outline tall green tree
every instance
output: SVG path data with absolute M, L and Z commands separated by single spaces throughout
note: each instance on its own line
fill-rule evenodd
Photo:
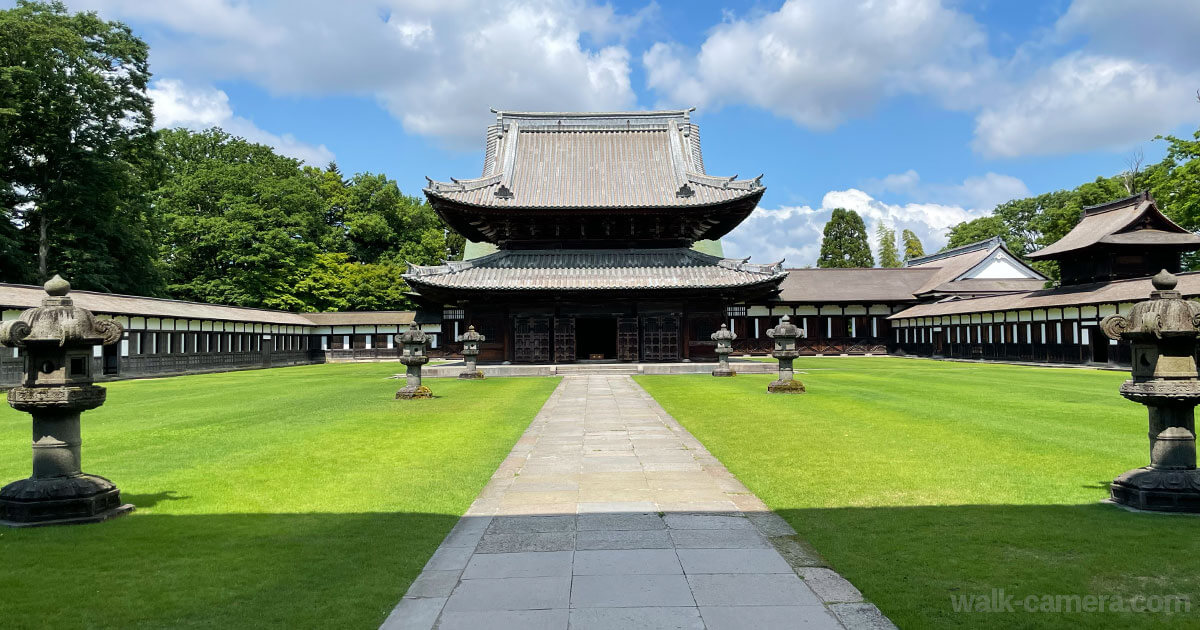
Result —
M 817 263 L 818 268 L 873 267 L 874 261 L 869 245 L 866 227 L 861 217 L 854 211 L 836 207 L 832 212 L 830 220 L 825 224 L 820 253 Z
M 925 255 L 923 245 L 915 233 L 910 230 L 906 229 L 902 231 L 902 238 L 904 249 L 904 261 L 907 262 Z
M 152 226 L 147 197 L 155 176 L 153 119 L 146 89 L 150 77 L 147 45 L 121 23 L 102 20 L 93 12 L 70 14 L 61 2 L 45 3 L 20 0 L 14 8 L 0 12 L 0 202 L 0 263 L 0 279 L 19 282 L 42 281 L 55 271 L 69 277 L 76 287 L 142 294 L 159 294 L 162 285 L 153 262 Z
M 902 266 L 902 262 L 899 256 L 896 240 L 895 230 L 886 226 L 881 222 L 878 226 L 876 231 L 877 247 L 879 254 L 879 263 L 880 267 L 889 268 L 894 268 Z
M 159 146 L 165 161 L 166 176 L 163 185 L 154 192 L 154 201 L 162 219 L 161 256 L 171 296 L 182 299 L 246 306 L 301 310 L 305 305 L 295 294 L 295 286 L 314 263 L 326 230 L 327 206 L 315 181 L 304 173 L 296 160 L 275 154 L 268 146 L 251 143 L 216 128 L 197 133 L 182 129 L 161 132 Z
M 295 288 L 294 296 L 303 304 L 299 309 L 306 312 L 393 310 L 404 310 L 413 306 L 405 294 L 408 288 L 402 276 L 406 267 L 389 263 L 373 263 L 369 264 L 350 262 L 346 253 L 322 253 L 317 255 L 312 266 L 305 270 Z

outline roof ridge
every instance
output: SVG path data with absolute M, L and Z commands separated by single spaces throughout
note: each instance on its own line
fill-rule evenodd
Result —
M 695 111 L 695 107 L 678 109 L 649 110 L 599 111 L 592 112 L 570 111 L 526 111 L 490 109 L 498 118 L 507 117 L 534 118 L 568 118 L 572 119 L 593 118 L 636 117 L 666 117 L 679 116 L 684 117 L 689 116 L 691 112 Z
M 1131 205 L 1135 202 L 1153 201 L 1148 190 L 1143 190 L 1133 195 L 1096 205 L 1086 206 L 1081 209 L 1081 218 L 1125 207 Z
M 298 315 L 303 315 L 296 311 L 273 309 L 206 302 L 201 302 L 168 298 L 155 297 L 97 291 L 72 289 L 70 295 L 84 294 L 109 297 L 144 300 L 152 300 L 162 302 L 236 309 L 252 311 Z M 41 285 L 30 285 L 15 283 L 0 283 L 0 288 L 22 288 L 40 290 L 45 290 Z
M 976 251 L 995 245 L 1004 246 L 1003 239 L 998 236 L 994 236 L 987 239 L 975 242 L 916 258 L 906 262 L 904 266 L 909 267 L 921 264 Z

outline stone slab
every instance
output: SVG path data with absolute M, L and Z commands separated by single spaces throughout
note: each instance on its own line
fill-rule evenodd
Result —
M 650 574 L 683 574 L 680 562 L 674 549 L 638 549 L 634 550 L 597 550 L 575 551 L 573 575 L 627 575 Z
M 547 577 L 571 575 L 573 551 L 556 551 L 552 552 L 486 553 L 474 554 L 462 575 L 462 579 L 487 579 L 521 577 Z
M 809 606 L 744 606 L 700 607 L 700 612 L 708 630 L 744 630 L 749 628 L 779 630 L 841 630 L 842 626 L 824 606 L 811 605 Z
M 488 611 L 456 612 L 444 612 L 438 623 L 438 630 L 566 630 L 569 622 L 569 611 L 565 609 L 555 609 L 551 610 Z
M 737 606 L 822 605 L 820 599 L 794 574 L 700 574 L 686 576 L 691 587 L 698 606 Z
M 605 607 L 650 607 L 695 606 L 688 580 L 682 575 L 581 575 L 573 577 L 570 600 L 572 608 Z
M 677 549 L 678 560 L 687 574 L 703 574 L 772 573 L 793 574 L 792 567 L 773 549 Z
M 555 577 L 513 578 L 462 580 L 447 601 L 444 609 L 448 612 L 551 609 L 557 608 L 564 609 L 569 605 L 572 579 L 568 576 Z
M 859 590 L 833 570 L 826 568 L 807 567 L 797 569 L 797 573 L 803 578 L 805 582 L 825 603 L 839 603 L 862 602 L 864 598 Z
M 572 610 L 570 616 L 570 630 L 612 630 L 616 629 L 657 630 L 704 630 L 705 626 L 698 609 L 694 607 L 625 607 L 621 608 L 581 608 Z
M 847 630 L 897 630 L 896 625 L 889 620 L 875 605 L 867 603 L 845 603 L 841 604 L 834 604 L 828 607 Z

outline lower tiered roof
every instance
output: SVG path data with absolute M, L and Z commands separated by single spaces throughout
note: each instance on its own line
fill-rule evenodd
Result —
M 504 250 L 467 261 L 450 261 L 434 266 L 411 265 L 404 277 L 408 283 L 422 295 L 432 297 L 445 291 L 516 292 L 546 292 L 601 291 L 618 292 L 638 291 L 741 290 L 748 289 L 775 290 L 786 275 L 781 263 L 760 264 L 708 255 L 688 248 L 643 249 Z

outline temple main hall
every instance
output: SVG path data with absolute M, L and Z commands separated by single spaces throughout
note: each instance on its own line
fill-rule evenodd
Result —
M 538 363 L 589 360 L 677 360 L 690 357 L 688 342 L 708 339 L 734 304 L 774 297 L 786 275 L 781 263 L 757 264 L 722 257 L 719 240 L 752 212 L 766 189 L 760 180 L 706 174 L 697 126 L 690 119 L 690 110 L 604 113 L 496 112 L 496 121 L 488 127 L 482 177 L 430 182 L 424 194 L 443 221 L 471 241 L 463 260 L 432 266 L 411 266 L 405 276 L 419 303 L 417 320 L 468 321 L 487 336 L 480 359 Z

